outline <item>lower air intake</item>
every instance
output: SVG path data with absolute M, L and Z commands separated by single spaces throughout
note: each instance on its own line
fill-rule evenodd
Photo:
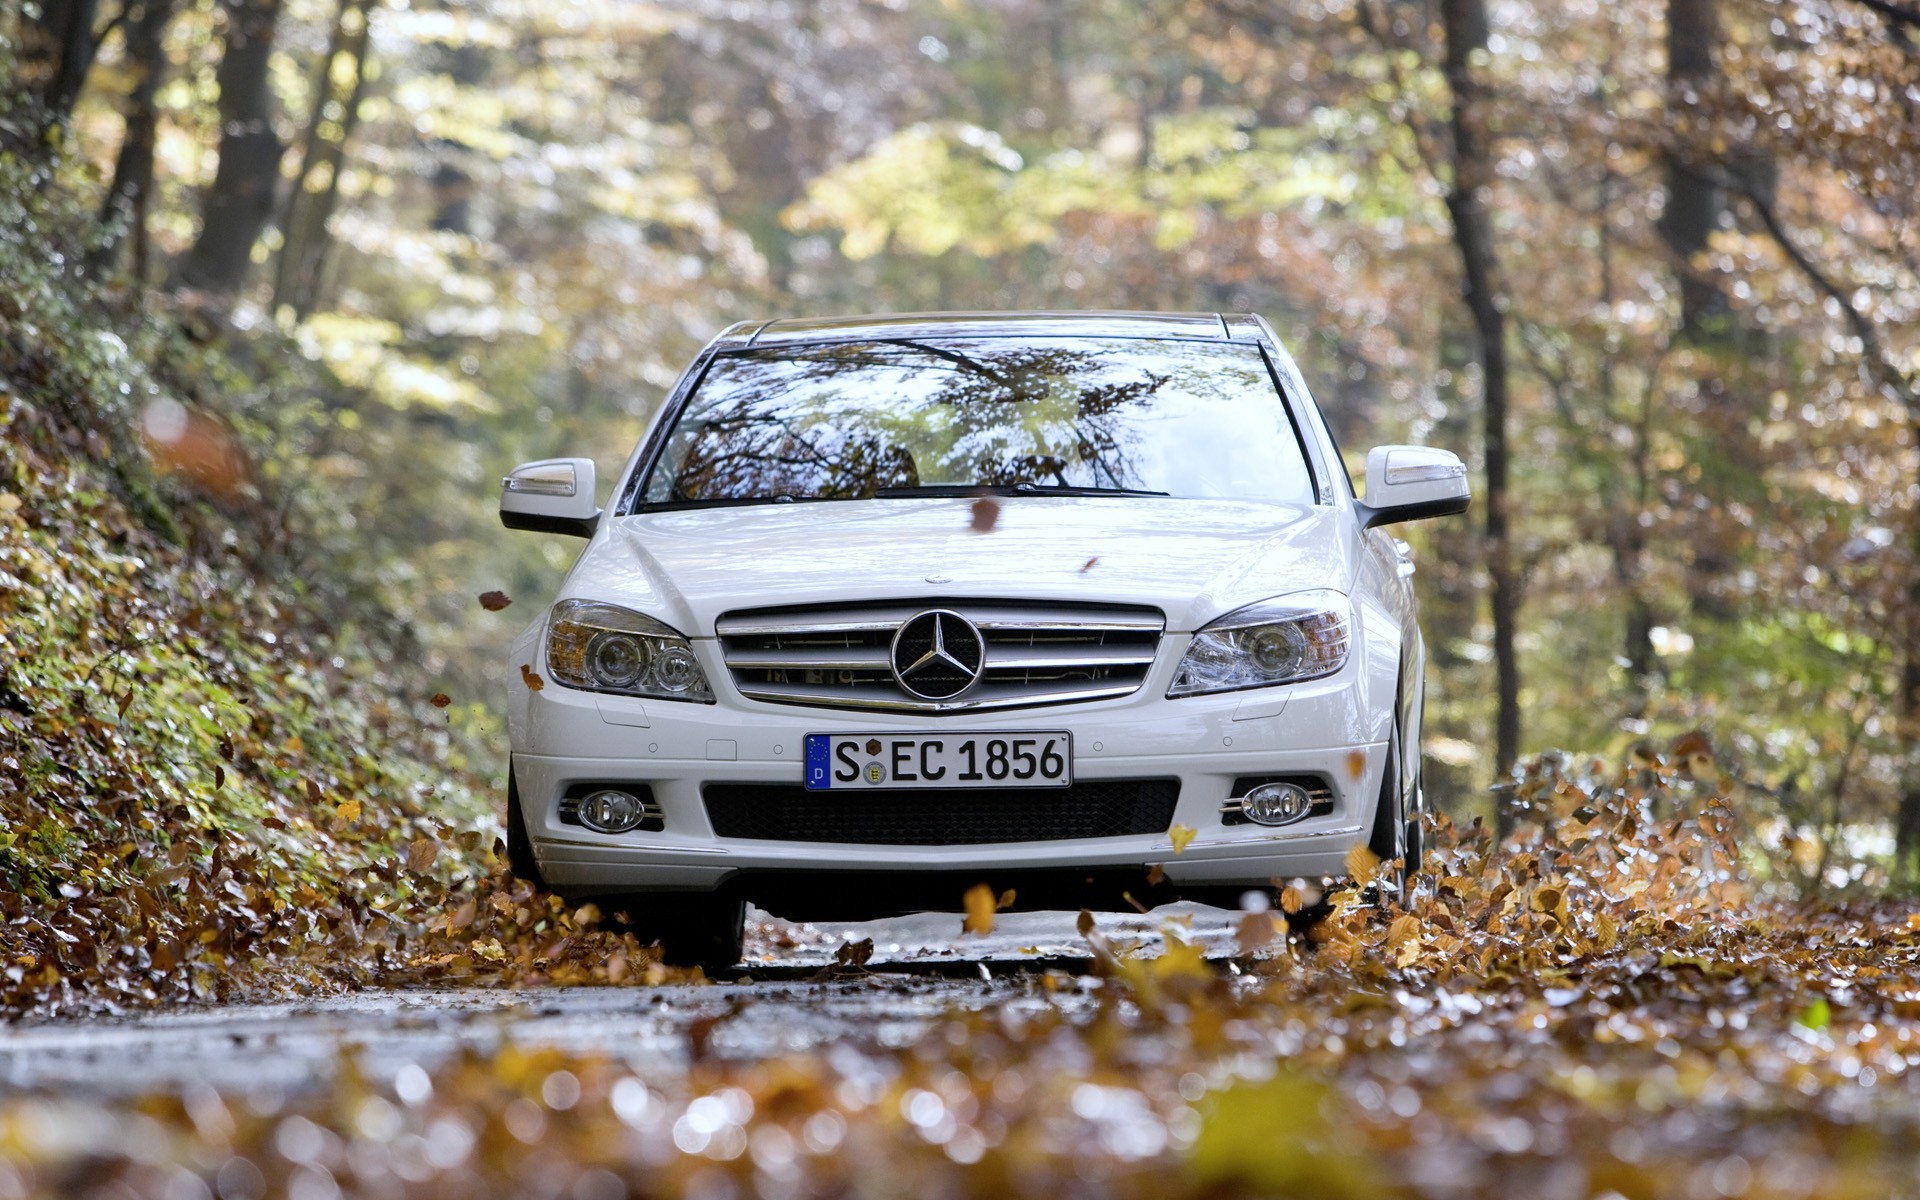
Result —
M 978 790 L 907 789 L 857 792 L 809 791 L 799 785 L 709 784 L 702 790 L 709 819 L 719 837 L 810 843 L 889 845 L 963 845 L 1045 841 L 1164 833 L 1171 824 L 1180 788 L 1177 780 L 1084 781 L 1062 789 Z

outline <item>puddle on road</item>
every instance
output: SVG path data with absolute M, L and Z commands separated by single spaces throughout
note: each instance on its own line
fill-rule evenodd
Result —
M 754 912 L 740 975 L 708 986 L 389 990 L 270 1003 L 169 1010 L 120 1017 L 59 1020 L 0 1027 L 0 1087 L 79 1089 L 115 1095 L 204 1085 L 241 1091 L 296 1092 L 328 1080 L 348 1054 L 368 1076 L 388 1081 L 411 1063 L 430 1067 L 466 1050 L 487 1053 L 507 1043 L 551 1047 L 623 1060 L 640 1076 L 661 1082 L 687 1070 L 696 1040 L 707 1057 L 746 1061 L 846 1042 L 892 1047 L 908 1044 L 946 1012 L 992 1006 L 1010 1013 L 1091 1006 L 1094 982 L 1061 972 L 1088 954 L 1070 913 L 1001 913 L 990 936 L 962 935 L 959 914 L 926 914 L 863 923 L 795 924 Z M 1178 904 L 1148 914 L 1101 914 L 1100 929 L 1117 942 L 1139 942 L 1146 953 L 1159 953 L 1164 923 L 1218 955 L 1230 954 L 1235 913 Z M 842 942 L 868 938 L 876 945 L 865 975 L 815 982 Z

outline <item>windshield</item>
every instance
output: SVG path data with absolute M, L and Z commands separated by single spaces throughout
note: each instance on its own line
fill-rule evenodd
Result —
M 898 340 L 754 349 L 717 355 L 679 415 L 641 493 L 645 505 L 861 499 L 975 490 L 1068 491 L 1313 502 L 1309 473 L 1279 393 L 1257 346 L 1196 340 L 1063 338 Z

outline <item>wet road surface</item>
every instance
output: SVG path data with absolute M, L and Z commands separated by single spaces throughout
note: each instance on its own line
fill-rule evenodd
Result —
M 695 1055 L 737 1060 L 821 1048 L 846 1040 L 896 1046 L 911 1041 L 946 1011 L 965 1009 L 1090 1005 L 1098 981 L 1085 977 L 1087 947 L 1075 930 L 1075 913 L 1002 913 L 989 936 L 962 935 L 958 914 L 929 914 L 863 923 L 799 925 L 752 913 L 744 963 L 716 985 L 612 988 L 391 989 L 273 1003 L 180 1008 L 122 1017 L 57 1019 L 0 1026 L 0 1090 L 33 1087 L 121 1095 L 207 1084 L 225 1089 L 295 1091 L 328 1079 L 346 1053 L 370 1076 L 388 1080 L 409 1065 L 431 1066 L 465 1050 L 488 1052 L 506 1044 L 558 1048 L 622 1060 L 643 1077 L 662 1081 L 682 1073 Z M 1236 913 L 1183 903 L 1142 914 L 1099 914 L 1099 929 L 1117 943 L 1136 942 L 1156 953 L 1167 922 L 1215 956 L 1230 954 Z M 864 973 L 820 980 L 841 943 L 871 938 L 875 948 Z

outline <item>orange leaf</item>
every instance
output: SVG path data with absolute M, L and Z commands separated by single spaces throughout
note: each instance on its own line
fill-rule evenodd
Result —
M 416 873 L 423 873 L 431 867 L 437 857 L 438 847 L 431 839 L 419 838 L 410 843 L 407 849 L 407 863 L 410 870 Z
M 451 698 L 445 692 L 436 692 L 431 698 L 431 702 L 434 707 L 443 709 L 449 707 L 451 703 Z
M 1247 956 L 1271 942 L 1281 927 L 1281 920 L 1272 911 L 1248 912 L 1243 915 L 1236 929 L 1236 946 L 1240 955 Z
M 513 602 L 505 592 L 494 590 L 479 594 L 478 599 L 481 606 L 489 612 L 501 611 Z
M 983 882 L 969 888 L 964 897 L 965 915 L 962 932 L 984 935 L 991 932 L 994 926 L 997 898 L 990 885 Z
M 980 498 L 971 507 L 971 529 L 975 532 L 990 532 L 996 527 L 1000 509 L 999 503 L 991 498 Z
M 520 671 L 523 682 L 529 691 L 538 692 L 544 689 L 544 681 L 540 675 L 531 668 L 530 664 L 521 664 Z

